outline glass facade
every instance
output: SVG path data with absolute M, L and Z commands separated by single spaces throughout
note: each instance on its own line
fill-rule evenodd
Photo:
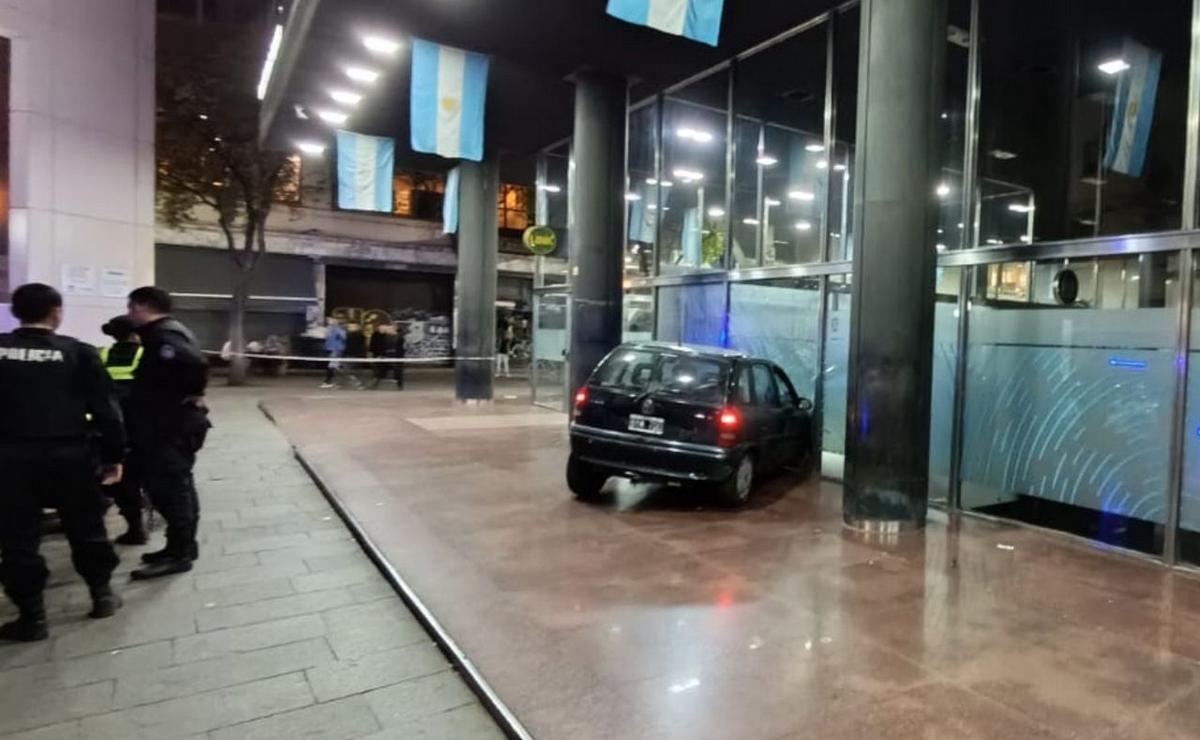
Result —
M 1010 3 L 948 0 L 940 175 L 930 185 L 937 220 L 930 224 L 929 247 L 939 253 L 933 320 L 929 493 L 934 505 L 1023 521 L 1176 561 L 1200 564 L 1200 324 L 1190 270 L 1200 238 L 1197 222 L 1200 116 L 1200 63 L 1192 59 L 1193 3 L 1167 0 L 1150 9 L 1112 0 L 1015 0 Z M 733 346 L 780 363 L 801 393 L 816 400 L 824 475 L 840 478 L 845 447 L 854 228 L 860 11 L 853 6 L 822 15 L 778 41 L 630 111 L 628 278 L 634 278 L 626 308 L 626 328 L 649 315 L 657 339 Z

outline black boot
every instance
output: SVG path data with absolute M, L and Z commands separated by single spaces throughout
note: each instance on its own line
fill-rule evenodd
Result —
M 131 546 L 145 545 L 148 541 L 148 536 L 143 524 L 140 514 L 137 518 L 127 518 L 128 526 L 126 532 L 115 539 L 116 544 Z
M 106 584 L 101 586 L 97 586 L 90 589 L 93 607 L 88 616 L 93 619 L 101 619 L 113 616 L 123 605 L 123 601 L 120 596 L 113 591 L 110 585 Z
M 133 580 L 147 580 L 170 575 L 183 573 L 193 570 L 192 560 L 173 556 L 165 559 L 159 559 L 139 569 L 132 571 L 130 575 Z
M 174 551 L 168 546 L 160 550 L 144 553 L 141 556 L 141 561 L 146 564 L 152 564 L 173 559 L 177 557 Z M 193 541 L 188 546 L 188 553 L 185 559 L 192 561 L 198 560 L 198 544 Z
M 0 626 L 0 640 L 24 642 L 35 642 L 44 640 L 48 638 L 48 631 L 43 596 L 39 595 L 18 603 L 20 611 L 19 617 L 15 620 Z

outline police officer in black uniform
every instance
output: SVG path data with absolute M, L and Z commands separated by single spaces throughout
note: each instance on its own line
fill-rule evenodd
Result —
M 153 505 L 166 521 L 166 546 L 162 550 L 143 554 L 142 560 L 145 566 L 130 573 L 134 579 L 146 579 L 189 571 L 198 556 L 197 529 L 199 518 L 199 503 L 192 472 L 197 453 L 202 446 L 209 427 L 204 397 L 207 381 L 207 363 L 193 335 L 184 325 L 170 316 L 171 299 L 167 291 L 154 287 L 141 287 L 129 294 L 128 316 L 138 331 L 144 350 L 142 359 L 135 371 L 128 403 L 129 426 L 143 487 Z
M 144 351 L 131 321 L 124 315 L 114 317 L 102 326 L 101 331 L 115 340 L 112 345 L 99 348 L 100 357 L 113 382 L 115 395 L 125 417 L 129 417 L 128 405 L 134 373 L 141 361 Z M 136 458 L 130 454 L 125 460 L 122 480 L 107 492 L 113 498 L 121 515 L 127 522 L 127 530 L 115 539 L 115 544 L 137 546 L 146 544 L 148 539 L 143 516 L 144 503 L 140 477 L 137 472 Z
M 89 586 L 93 601 L 92 618 L 111 617 L 122 603 L 109 584 L 118 559 L 107 536 L 103 517 L 108 505 L 99 485 L 120 482 L 126 437 L 108 376 L 94 347 L 55 333 L 62 320 L 62 295 L 48 285 L 34 283 L 21 286 L 12 294 L 11 310 L 22 326 L 13 332 L 0 335 L 0 545 L 0 583 L 20 611 L 19 618 L 0 627 L 0 640 L 37 641 L 48 637 L 43 594 L 49 571 L 38 551 L 43 508 L 57 508 L 71 549 L 73 565 Z

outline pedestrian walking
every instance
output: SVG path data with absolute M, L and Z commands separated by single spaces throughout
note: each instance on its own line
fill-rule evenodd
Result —
M 57 508 L 69 544 L 74 568 L 88 585 L 92 599 L 91 618 L 110 618 L 121 606 L 120 597 L 111 589 L 110 580 L 118 559 L 105 529 L 104 515 L 108 505 L 100 486 L 120 482 L 126 438 L 111 381 L 95 348 L 57 333 L 63 314 L 62 296 L 49 285 L 33 283 L 18 287 L 11 295 L 11 311 L 21 328 L 0 335 L 0 493 L 0 579 L 6 594 L 19 608 L 19 618 L 0 627 L 0 639 L 30 642 L 48 638 L 43 592 L 49 573 L 39 550 L 43 509 Z
M 100 357 L 113 382 L 116 397 L 125 417 L 129 419 L 129 404 L 134 374 L 142 359 L 144 350 L 133 324 L 127 317 L 122 315 L 113 318 L 101 327 L 102 332 L 115 340 L 112 345 L 100 348 Z M 145 503 L 135 457 L 126 455 L 122 480 L 108 488 L 108 493 L 114 500 L 120 514 L 127 524 L 126 531 L 115 539 L 116 544 L 134 546 L 147 544 L 148 538 L 144 521 Z
M 159 287 L 136 288 L 129 296 L 128 317 L 136 328 L 144 348 L 143 358 L 134 373 L 129 402 L 134 457 L 137 461 L 150 502 L 166 521 L 166 546 L 161 550 L 144 554 L 142 560 L 145 566 L 130 573 L 134 579 L 145 579 L 189 571 L 198 556 L 197 528 L 200 516 L 200 506 L 192 472 L 197 453 L 202 447 L 210 425 L 204 399 L 207 382 L 207 363 L 193 335 L 184 325 L 170 315 L 172 304 L 170 295 Z
M 338 358 L 344 356 L 346 345 L 346 331 L 335 317 L 330 316 L 327 320 L 324 348 L 327 355 L 330 359 L 327 365 L 325 378 L 320 387 L 324 389 L 331 389 L 336 387 L 334 381 L 335 374 L 342 368 Z
M 403 363 L 394 361 L 403 357 L 403 339 L 399 334 L 395 324 L 390 322 L 376 326 L 369 343 L 369 350 L 372 357 L 383 361 L 374 363 L 374 379 L 372 388 L 377 389 L 381 382 L 391 373 L 398 389 L 403 389 Z

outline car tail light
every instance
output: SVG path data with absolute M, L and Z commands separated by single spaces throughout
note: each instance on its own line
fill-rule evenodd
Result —
M 721 446 L 732 446 L 736 441 L 742 425 L 742 416 L 739 410 L 733 407 L 725 407 L 716 416 L 718 427 L 718 441 Z
M 574 416 L 578 417 L 588 402 L 589 396 L 587 388 L 583 387 L 577 391 L 574 397 Z

